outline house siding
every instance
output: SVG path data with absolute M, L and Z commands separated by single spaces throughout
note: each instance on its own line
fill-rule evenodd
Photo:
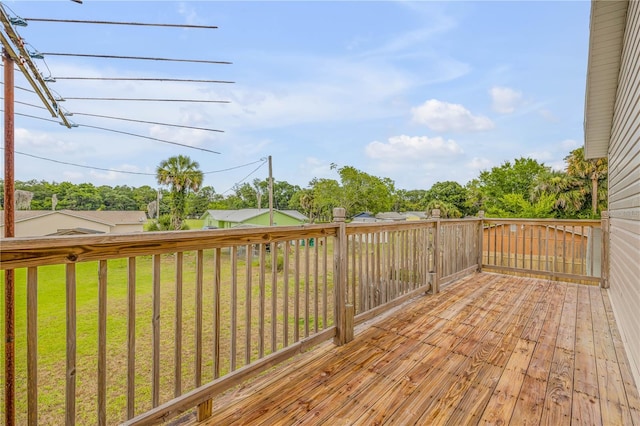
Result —
M 631 1 L 628 7 L 623 49 L 609 149 L 609 198 L 610 226 L 610 288 L 609 293 L 614 311 L 630 361 L 636 383 L 640 383 L 640 317 L 637 313 L 640 302 L 640 224 L 640 60 L 640 2 Z
M 98 232 L 107 233 L 111 231 L 109 225 L 97 223 L 96 222 L 64 215 L 49 215 L 15 223 L 15 235 L 18 237 L 43 236 L 53 234 L 62 229 L 84 228 L 93 230 Z

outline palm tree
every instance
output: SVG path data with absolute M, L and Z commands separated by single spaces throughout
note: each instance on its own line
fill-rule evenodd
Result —
M 549 170 L 540 174 L 534 179 L 532 191 L 530 195 L 530 200 L 534 203 L 539 202 L 545 195 L 551 195 L 555 201 L 554 204 L 554 209 L 561 211 L 570 216 L 577 214 L 582 208 L 585 201 L 586 195 L 580 181 L 576 178 L 562 171 L 556 171 Z
M 606 180 L 608 172 L 608 164 L 606 158 L 592 159 L 585 159 L 584 154 L 584 148 L 580 147 L 570 152 L 569 156 L 565 157 L 567 164 L 567 174 L 586 181 L 590 180 L 591 185 L 591 193 L 592 215 L 596 217 L 598 208 L 598 202 L 603 192 L 598 190 L 599 180 Z M 606 194 L 604 199 L 606 200 Z
M 191 191 L 197 192 L 201 187 L 203 180 L 203 173 L 199 169 L 199 164 L 191 159 L 187 156 L 180 155 L 174 156 L 162 161 L 155 170 L 158 184 L 169 186 L 171 195 L 171 222 L 173 229 L 178 230 L 182 229 L 182 224 L 184 219 L 187 194 Z
M 310 223 L 314 223 L 315 218 L 314 217 L 313 212 L 314 200 L 315 202 L 313 190 L 309 189 L 304 189 L 300 191 L 301 193 L 299 200 L 300 207 L 310 219 Z

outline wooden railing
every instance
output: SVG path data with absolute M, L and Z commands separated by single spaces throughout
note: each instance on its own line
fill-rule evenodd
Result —
M 207 398 L 188 399 L 195 389 L 225 389 L 247 376 L 335 335 L 334 314 L 333 248 L 337 225 L 294 227 L 75 237 L 6 239 L 2 241 L 1 269 L 15 269 L 17 295 L 16 387 L 17 424 L 106 424 L 133 418 L 175 398 L 182 398 L 190 408 L 198 405 L 201 417 L 211 408 Z M 157 416 L 161 419 L 180 410 L 171 408 Z
M 5 239 L 1 241 L 0 269 L 16 271 L 16 330 L 15 403 L 17 424 L 103 424 L 121 422 L 132 425 L 158 423 L 195 407 L 201 420 L 210 414 L 214 396 L 300 352 L 329 339 L 340 345 L 353 339 L 355 326 L 417 295 L 432 292 L 462 276 L 483 268 L 501 272 L 545 274 L 552 277 L 597 280 L 597 221 L 568 222 L 479 219 L 440 220 L 435 212 L 433 220 L 397 223 L 345 224 L 343 209 L 336 209 L 333 223 L 307 226 L 91 236 Z
M 513 273 L 545 277 L 557 280 L 565 280 L 596 284 L 601 282 L 603 265 L 606 265 L 606 256 L 603 258 L 603 237 L 601 221 L 593 220 L 519 219 L 484 219 L 482 267 L 487 270 L 505 273 Z

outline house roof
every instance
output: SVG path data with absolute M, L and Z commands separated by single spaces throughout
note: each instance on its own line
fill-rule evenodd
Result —
M 103 234 L 103 232 L 91 229 L 83 228 L 75 228 L 71 229 L 61 229 L 54 233 L 46 235 L 49 236 L 55 236 L 72 235 L 76 235 L 99 234 Z
M 375 215 L 376 219 L 378 219 L 388 221 L 404 221 L 406 220 L 406 216 L 400 213 L 396 212 L 382 212 Z
M 585 138 L 585 158 L 598 158 L 607 156 L 612 124 L 621 60 L 628 5 L 628 1 L 595 1 L 591 2 L 591 13 L 589 47 L 585 104 L 585 120 L 584 124 Z
M 203 216 L 210 215 L 215 220 L 236 223 L 240 223 L 269 212 L 267 209 L 241 209 L 239 210 L 207 210 Z M 274 212 L 278 212 L 280 213 L 301 221 L 305 221 L 309 219 L 302 214 L 294 210 L 274 210 Z
M 130 224 L 138 224 L 146 222 L 146 214 L 142 211 L 84 211 L 62 210 L 15 210 L 15 222 L 17 223 L 30 220 L 39 217 L 58 215 L 65 215 L 100 223 L 111 226 Z M 4 211 L 0 211 L 0 227 L 4 225 Z
M 401 214 L 405 215 L 407 217 L 412 217 L 410 216 L 417 217 L 423 219 L 424 219 L 428 218 L 428 214 L 424 211 L 408 211 Z

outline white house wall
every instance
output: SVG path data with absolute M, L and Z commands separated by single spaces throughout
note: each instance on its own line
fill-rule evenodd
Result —
M 640 384 L 640 292 L 640 59 L 640 1 L 629 2 L 621 65 L 609 149 L 609 181 L 610 241 L 610 296 L 616 319 L 622 335 L 636 382 Z

